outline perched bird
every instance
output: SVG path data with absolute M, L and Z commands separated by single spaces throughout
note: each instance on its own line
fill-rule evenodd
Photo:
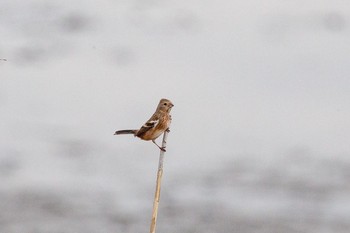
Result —
M 152 116 L 140 129 L 128 130 L 120 130 L 116 131 L 114 135 L 127 134 L 133 134 L 134 136 L 146 141 L 150 140 L 160 149 L 164 151 L 165 151 L 165 148 L 159 146 L 155 141 L 164 131 L 169 130 L 169 128 L 171 121 L 171 117 L 170 112 L 173 106 L 174 106 L 172 102 L 169 100 L 165 99 L 161 99 L 154 114 Z

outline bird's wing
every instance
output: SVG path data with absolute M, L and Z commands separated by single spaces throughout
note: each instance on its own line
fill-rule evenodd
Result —
M 149 130 L 156 127 L 157 126 L 159 122 L 159 118 L 155 115 L 153 115 L 140 129 L 137 133 L 136 137 L 137 136 L 142 136 L 144 134 Z

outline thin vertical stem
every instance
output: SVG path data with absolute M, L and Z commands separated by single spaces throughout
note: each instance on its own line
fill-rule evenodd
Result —
M 163 172 L 163 164 L 165 151 L 161 150 L 160 151 L 160 152 L 158 168 L 155 193 L 153 205 L 152 217 L 150 229 L 150 233 L 155 233 L 156 227 L 157 217 L 158 213 L 158 209 L 160 198 L 161 183 Z M 168 133 L 168 131 L 165 131 L 163 135 L 162 146 L 162 148 L 166 148 L 166 144 Z

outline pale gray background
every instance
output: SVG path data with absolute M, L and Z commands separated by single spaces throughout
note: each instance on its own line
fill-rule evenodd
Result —
M 0 0 L 0 58 L 8 59 L 0 63 L 0 233 L 81 233 L 148 232 L 150 220 L 159 152 L 153 144 L 128 136 L 113 136 L 114 130 L 140 127 L 152 114 L 160 98 L 168 98 L 174 102 L 172 130 L 169 137 L 158 222 L 158 232 L 239 233 L 270 232 L 287 233 L 320 233 L 349 232 L 350 194 L 350 3 L 340 0 L 192 1 L 184 0 L 144 1 L 98 0 L 53 1 L 39 0 Z

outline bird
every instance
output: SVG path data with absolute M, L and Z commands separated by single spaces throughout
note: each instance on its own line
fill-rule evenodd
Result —
M 132 134 L 136 137 L 138 137 L 143 140 L 149 141 L 150 139 L 161 151 L 166 151 L 164 147 L 159 146 L 155 141 L 160 135 L 166 131 L 170 132 L 169 128 L 172 120 L 170 113 L 171 110 L 174 105 L 170 100 L 164 98 L 160 100 L 155 112 L 147 122 L 139 129 L 123 130 L 119 130 L 114 133 L 114 135 Z

